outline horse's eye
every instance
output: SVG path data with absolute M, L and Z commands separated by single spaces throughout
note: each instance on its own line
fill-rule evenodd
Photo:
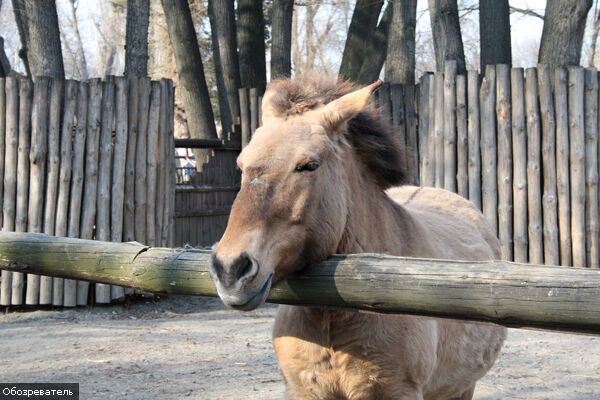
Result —
M 312 161 L 307 163 L 298 165 L 295 169 L 296 172 L 302 172 L 306 171 L 310 172 L 315 170 L 321 165 L 316 161 Z

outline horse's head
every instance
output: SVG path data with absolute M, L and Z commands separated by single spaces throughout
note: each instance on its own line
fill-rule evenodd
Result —
M 226 305 L 243 310 L 254 309 L 264 302 L 272 285 L 287 275 L 311 263 L 320 261 L 335 253 L 344 231 L 352 194 L 347 186 L 348 172 L 343 169 L 343 150 L 350 151 L 352 139 L 347 138 L 348 122 L 359 114 L 366 106 L 372 93 L 381 83 L 377 83 L 343 95 L 330 93 L 331 97 L 291 99 L 289 85 L 296 85 L 294 81 L 274 81 L 265 93 L 262 106 L 263 126 L 257 129 L 250 143 L 239 156 L 238 165 L 242 172 L 241 188 L 233 204 L 226 231 L 214 251 L 210 271 L 220 296 Z

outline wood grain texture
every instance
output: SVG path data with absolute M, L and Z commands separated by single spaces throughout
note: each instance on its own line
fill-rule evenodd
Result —
M 512 160 L 513 156 L 512 147 L 512 140 L 511 117 L 510 67 L 507 65 L 496 65 L 496 86 L 497 90 L 496 101 L 497 135 L 497 155 L 498 161 L 497 168 L 498 190 L 498 229 L 501 246 L 502 258 L 506 260 L 513 260 L 513 171 Z
M 18 139 L 19 135 L 18 126 L 19 90 L 19 80 L 15 77 L 9 77 L 5 79 L 6 102 L 6 119 L 4 173 L 3 214 L 3 223 L 2 227 L 3 231 L 15 231 L 15 226 L 17 185 L 18 145 Z M 0 305 L 5 306 L 11 304 L 12 294 L 12 285 L 13 273 L 9 271 L 1 271 Z
M 540 106 L 542 129 L 541 147 L 542 161 L 543 191 L 542 199 L 543 219 L 544 263 L 548 265 L 556 265 L 560 264 L 558 229 L 557 202 L 556 175 L 556 132 L 555 111 L 553 102 L 552 85 L 552 80 L 550 67 L 546 65 L 539 65 L 538 70 L 539 100 Z
M 15 231 L 24 233 L 27 229 L 30 164 L 29 157 L 31 141 L 31 115 L 33 88 L 33 82 L 25 78 L 21 78 L 19 84 L 19 101 L 18 124 L 19 137 L 18 141 L 17 184 Z M 14 273 L 12 277 L 11 300 L 11 304 L 15 305 L 19 305 L 23 304 L 23 293 L 25 277 L 22 273 Z
M 498 201 L 497 176 L 497 148 L 495 111 L 496 99 L 496 71 L 494 66 L 487 65 L 485 71 L 485 75 L 481 84 L 480 94 L 481 138 L 482 188 L 482 209 L 486 220 L 494 233 L 498 233 L 498 217 L 497 213 Z
M 271 289 L 268 301 L 277 303 L 311 305 L 359 309 L 376 312 L 410 314 L 484 321 L 515 327 L 529 327 L 600 334 L 600 289 L 597 272 L 589 269 L 567 268 L 522 264 L 500 261 L 472 262 L 405 258 L 373 254 L 338 255 L 288 277 Z M 216 296 L 216 291 L 208 272 L 211 252 L 199 250 L 153 248 L 134 243 L 115 243 L 54 237 L 42 234 L 1 232 L 0 237 L 0 268 L 80 279 L 92 279 L 107 283 L 131 286 L 148 291 L 178 294 Z
M 480 118 L 479 85 L 479 75 L 477 71 L 467 71 L 467 76 L 468 116 L 468 123 L 468 177 L 469 199 L 480 211 L 482 209 L 481 190 L 481 159 L 480 136 Z
M 572 265 L 572 251 L 570 217 L 570 188 L 569 141 L 568 100 L 567 72 L 566 68 L 559 67 L 554 70 L 554 91 L 556 123 L 556 152 L 557 174 L 558 212 L 559 245 L 560 249 L 560 264 L 566 266 Z
M 585 127 L 584 114 L 580 111 L 584 109 L 584 69 L 580 67 L 568 67 L 569 91 L 568 99 L 569 109 L 570 166 L 571 200 L 571 230 L 573 261 L 573 265 L 579 267 L 586 267 L 585 206 L 586 193 L 585 176 Z
M 94 228 L 96 220 L 97 205 L 100 138 L 102 111 L 103 86 L 100 79 L 96 78 L 89 81 L 89 96 L 87 116 L 85 156 L 85 177 L 83 199 L 81 211 L 81 219 L 79 236 L 83 238 L 90 239 L 94 238 Z M 81 281 L 77 285 L 77 305 L 84 305 L 88 303 L 89 282 Z
M 525 100 L 527 127 L 527 171 L 528 193 L 528 220 L 529 262 L 537 264 L 543 264 L 543 244 L 542 221 L 542 192 L 541 169 L 541 132 L 539 111 L 538 94 L 537 72 L 535 68 L 527 68 L 526 73 Z
M 511 98 L 512 106 L 511 111 L 513 166 L 513 199 L 514 221 L 513 237 L 514 249 L 514 261 L 519 262 L 527 262 L 528 258 L 528 215 L 527 208 L 528 204 L 527 199 L 527 138 L 525 121 L 524 84 L 524 72 L 523 68 L 513 68 L 511 71 Z
M 586 69 L 585 74 L 584 113 L 585 135 L 585 170 L 586 192 L 585 210 L 586 220 L 585 230 L 586 238 L 586 253 L 587 267 L 594 268 L 600 268 L 600 258 L 599 239 L 600 229 L 598 195 L 598 72 L 594 69 Z
M 445 180 L 444 161 L 445 163 L 444 140 L 444 77 L 440 72 L 433 76 L 435 81 L 434 100 L 434 131 L 435 153 L 435 187 L 440 188 L 444 187 Z
M 444 106 L 444 182 L 444 188 L 449 191 L 456 192 L 456 174 L 457 170 L 456 163 L 457 159 L 456 150 L 456 83 L 457 65 L 456 61 L 446 60 L 444 70 L 444 92 L 443 96 Z
M 464 198 L 468 198 L 469 194 L 468 181 L 468 133 L 467 110 L 467 96 L 466 75 L 458 75 L 456 78 L 456 118 L 457 140 L 457 193 Z
M 55 226 L 55 230 L 54 234 L 57 236 L 68 236 L 70 194 L 73 169 L 73 133 L 78 134 L 75 129 L 75 122 L 74 118 L 78 101 L 78 82 L 72 80 L 68 80 L 65 85 L 65 98 L 60 138 L 60 166 Z M 65 293 L 65 281 L 61 278 L 53 278 L 53 289 L 52 304 L 55 306 L 62 306 L 64 301 Z M 74 300 L 76 295 L 72 289 L 77 286 L 70 282 L 71 295 Z

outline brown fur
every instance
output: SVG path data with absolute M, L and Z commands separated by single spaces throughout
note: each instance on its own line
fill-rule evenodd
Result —
M 485 222 L 483 216 L 469 202 L 454 194 L 440 189 L 407 187 L 383 189 L 402 180 L 398 148 L 387 132 L 381 128 L 374 110 L 365 106 L 375 85 L 344 95 L 349 89 L 345 82 L 338 87 L 312 82 L 279 81 L 270 85 L 263 102 L 264 123 L 240 156 L 239 163 L 243 172 L 241 190 L 234 204 L 226 232 L 216 248 L 214 255 L 219 272 L 212 274 L 224 303 L 243 309 L 254 308 L 264 301 L 271 285 L 304 265 L 322 260 L 334 253 L 374 252 L 405 256 L 473 260 L 487 260 L 500 257 L 498 241 Z M 353 399 L 470 400 L 475 384 L 493 365 L 505 337 L 505 329 L 497 326 L 407 316 L 323 310 L 319 308 L 280 306 L 273 331 L 275 349 L 287 386 L 288 399 Z M 319 168 L 309 172 L 302 168 L 308 162 L 319 163 Z M 247 256 L 254 270 L 246 263 L 241 273 L 239 259 Z M 382 147 L 391 153 L 390 158 L 381 157 Z

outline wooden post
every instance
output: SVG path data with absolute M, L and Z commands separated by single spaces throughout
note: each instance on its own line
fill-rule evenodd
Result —
M 597 283 L 599 272 L 588 269 L 555 267 L 513 263 L 504 261 L 460 261 L 407 258 L 373 254 L 338 255 L 288 276 L 270 290 L 267 301 L 294 305 L 340 307 L 365 310 L 372 312 L 409 314 L 483 321 L 519 327 L 530 327 L 600 334 L 600 288 Z M 29 272 L 96 280 L 113 284 L 122 284 L 156 292 L 179 294 L 216 296 L 216 291 L 208 270 L 211 251 L 176 249 L 152 248 L 135 243 L 107 243 L 79 239 L 59 238 L 41 234 L 1 232 L 0 237 L 0 267 Z
M 114 84 L 109 76 L 106 81 L 102 83 L 101 117 L 100 122 L 99 146 L 97 150 L 98 156 L 98 168 L 96 210 L 95 239 L 103 241 L 109 241 L 111 236 L 110 231 L 110 209 L 111 179 L 112 173 L 111 169 L 112 159 L 112 132 L 114 108 Z M 98 282 L 95 286 L 95 302 L 100 304 L 105 303 L 110 303 L 110 285 L 106 285 Z
M 57 200 L 55 230 L 54 234 L 57 236 L 68 236 L 69 200 L 69 195 L 71 182 L 73 155 L 73 130 L 75 126 L 74 120 L 76 107 L 78 102 L 77 99 L 78 83 L 69 79 L 66 83 L 65 94 L 64 111 L 60 136 L 60 168 Z M 62 306 L 64 301 L 64 296 L 65 283 L 63 279 L 54 277 L 53 280 L 53 287 L 52 304 L 56 306 Z M 70 282 L 71 288 L 72 306 L 76 304 L 75 297 L 76 293 L 72 290 L 76 288 L 75 281 Z M 75 131 L 76 136 L 79 133 Z
M 49 122 L 47 134 L 47 148 L 48 152 L 47 159 L 47 178 L 43 219 L 43 232 L 51 235 L 55 235 L 55 227 L 59 179 L 60 159 L 60 142 L 64 81 L 61 79 L 54 79 L 50 81 L 51 89 L 50 94 L 49 117 Z M 53 296 L 53 277 L 41 276 L 40 281 L 39 304 L 52 304 Z
M 250 88 L 249 91 L 250 113 L 250 122 L 251 138 L 259 125 L 259 109 L 258 96 L 258 92 L 257 88 Z
M 379 97 L 379 105 L 381 109 L 381 113 L 383 122 L 385 126 L 391 126 L 392 122 L 392 116 L 391 101 L 390 88 L 389 84 L 385 83 L 378 89 L 377 93 Z
M 406 149 L 407 144 L 406 139 L 406 125 L 405 102 L 404 89 L 403 85 L 397 84 L 392 84 L 390 87 L 391 109 L 392 113 L 392 122 L 393 132 L 398 139 L 401 145 L 401 156 L 400 158 L 405 170 L 409 172 L 409 167 Z M 410 181 L 410 171 L 407 175 Z
M 28 209 L 29 183 L 29 167 L 30 163 L 29 158 L 31 134 L 31 111 L 33 84 L 29 79 L 21 78 L 19 85 L 19 128 L 17 178 L 17 187 L 16 210 L 15 231 L 24 233 L 27 229 Z M 12 283 L 12 293 L 11 305 L 19 305 L 23 304 L 23 290 L 25 277 L 20 273 L 14 273 Z
M 112 178 L 111 207 L 111 241 L 120 242 L 123 240 L 123 213 L 125 185 L 125 168 L 127 152 L 128 136 L 128 101 L 127 97 L 128 83 L 126 79 L 118 76 L 115 80 L 116 93 L 115 100 L 115 129 Z
M 82 211 L 82 207 L 84 183 L 84 162 L 86 154 L 87 119 L 89 99 L 88 96 L 90 92 L 88 83 L 84 82 L 79 82 L 78 88 L 75 133 L 73 139 L 73 150 L 72 171 L 71 188 L 68 221 L 68 236 L 72 238 L 80 237 L 81 232 L 80 219 Z M 69 279 L 65 279 L 64 284 L 64 296 L 63 305 L 66 307 L 73 307 L 77 305 L 78 291 L 79 282 Z M 87 303 L 87 285 L 82 283 L 81 296 Z
M 568 67 L 569 83 L 569 93 L 568 97 L 569 111 L 570 165 L 571 195 L 571 226 L 573 261 L 573 265 L 577 267 L 586 267 L 585 206 L 586 193 L 585 176 L 585 142 L 584 109 L 584 69 L 580 67 Z
M 497 137 L 498 151 L 497 156 L 498 162 L 497 166 L 498 192 L 498 229 L 501 245 L 502 257 L 506 260 L 513 260 L 513 217 L 512 146 L 511 118 L 510 67 L 507 65 L 496 65 L 496 85 L 497 91 L 496 104 L 497 126 Z
M 136 241 L 146 244 L 150 244 L 146 237 L 147 229 L 147 221 L 146 219 L 147 207 L 149 200 L 146 195 L 148 183 L 147 182 L 147 159 L 148 150 L 147 146 L 148 140 L 148 124 L 150 101 L 151 84 L 149 78 L 144 77 L 139 80 L 138 96 L 140 100 L 138 104 L 138 127 L 136 147 L 135 166 L 135 189 L 134 193 L 135 225 L 134 232 Z
M 96 220 L 97 202 L 99 149 L 101 121 L 102 89 L 102 82 L 98 78 L 89 80 L 89 95 L 87 121 L 86 144 L 85 175 L 85 180 L 82 209 L 81 214 L 81 228 L 80 236 L 85 239 L 92 239 L 94 234 L 94 224 Z M 77 305 L 85 305 L 88 301 L 89 282 L 79 281 L 77 289 Z
M 4 182 L 3 205 L 3 231 L 15 231 L 15 224 L 17 185 L 18 139 L 19 135 L 18 127 L 19 89 L 19 80 L 15 77 L 8 77 L 5 81 L 6 105 L 6 130 L 5 141 L 6 145 L 4 163 Z M 0 305 L 5 306 L 11 305 L 13 272 L 8 271 L 1 271 Z
M 542 209 L 541 178 L 541 154 L 541 137 L 540 122 L 538 100 L 538 93 L 537 72 L 535 68 L 528 68 L 526 71 L 526 84 L 525 101 L 527 121 L 527 155 L 528 159 L 527 166 L 528 195 L 529 237 L 529 262 L 537 264 L 543 264 Z
M 249 97 L 247 88 L 240 88 L 238 92 L 239 93 L 240 109 L 241 131 L 241 145 L 242 149 L 247 146 L 250 140 L 251 136 L 251 125 L 249 111 Z
M 481 154 L 480 139 L 479 84 L 479 75 L 477 71 L 467 71 L 468 120 L 468 177 L 469 199 L 480 211 L 482 209 L 481 190 Z
M 175 247 L 175 206 L 176 184 L 176 167 L 175 158 L 171 156 L 170 158 L 171 162 L 170 164 L 171 169 L 168 189 L 169 193 L 168 210 L 169 214 L 168 235 L 168 247 Z M 167 86 L 168 90 L 168 134 L 170 139 L 170 143 L 169 147 L 171 154 L 175 154 L 174 131 L 174 90 L 173 83 L 170 79 Z M 234 172 L 230 170 L 230 174 Z
M 420 166 L 420 186 L 434 186 L 435 172 L 433 168 L 432 158 L 432 154 L 430 151 L 430 143 L 433 139 L 430 135 L 430 128 L 429 124 L 430 118 L 430 114 L 432 111 L 429 107 L 429 100 L 431 95 L 430 90 L 433 75 L 427 74 L 422 75 L 419 87 L 419 142 Z
M 558 224 L 560 240 L 560 261 L 561 265 L 568 266 L 572 265 L 572 255 L 570 217 L 570 192 L 569 137 L 567 73 L 566 68 L 559 67 L 555 69 L 554 82 L 555 109 L 556 115 L 556 152 L 557 174 L 558 208 Z
M 125 170 L 127 147 L 127 125 L 128 121 L 127 98 L 127 79 L 118 76 L 115 80 L 116 93 L 115 100 L 115 130 L 112 173 L 111 202 L 111 236 L 110 240 L 116 242 L 121 242 L 123 237 L 123 219 Z M 125 290 L 122 286 L 111 285 L 111 300 L 118 300 L 123 299 L 125 295 Z
M 511 71 L 512 135 L 513 169 L 513 193 L 514 215 L 514 230 L 513 234 L 514 246 L 514 261 L 526 263 L 528 259 L 528 220 L 527 161 L 527 138 L 525 122 L 525 111 L 524 72 L 523 68 L 513 68 Z
M 419 179 L 418 147 L 417 132 L 417 114 L 415 102 L 415 86 L 407 85 L 404 87 L 405 93 L 405 108 L 406 130 L 406 145 L 405 156 L 407 160 L 409 177 L 412 184 L 418 185 Z
M 585 118 L 585 168 L 586 190 L 586 203 L 585 207 L 586 223 L 586 252 L 587 266 L 591 268 L 600 268 L 600 260 L 599 237 L 600 229 L 598 195 L 598 72 L 594 69 L 585 69 L 585 97 L 584 102 L 585 110 L 584 114 Z
M 157 159 L 157 180 L 156 205 L 155 215 L 156 227 L 156 240 L 162 247 L 162 232 L 164 220 L 165 196 L 166 176 L 165 172 L 167 163 L 167 154 L 166 149 L 167 145 L 168 125 L 168 98 L 166 80 L 160 80 L 160 104 L 159 129 Z
M 553 102 L 551 71 L 549 65 L 538 65 L 538 75 L 540 106 L 542 127 L 542 137 L 541 146 L 543 173 L 543 195 L 542 199 L 543 213 L 544 262 L 548 265 L 558 265 L 560 261 L 559 253 L 557 207 L 556 170 L 556 133 L 555 112 Z
M 480 126 L 481 132 L 481 151 L 482 173 L 482 205 L 483 213 L 493 232 L 498 233 L 498 220 L 497 209 L 498 203 L 497 180 L 497 173 L 496 169 L 497 165 L 496 128 L 496 112 L 495 108 L 496 98 L 496 71 L 494 65 L 486 65 L 485 74 L 481 86 L 480 98 L 481 122 Z
M 435 187 L 436 183 L 436 121 L 436 100 L 435 96 L 436 92 L 436 79 L 434 74 L 429 74 L 429 88 L 428 111 L 429 112 L 428 125 L 429 129 L 428 138 L 427 152 L 429 156 L 429 166 L 430 172 L 428 173 L 431 187 Z
M 135 182 L 136 150 L 137 146 L 138 126 L 139 88 L 139 80 L 135 77 L 129 77 L 127 81 L 128 85 L 128 134 L 125 173 L 124 212 L 123 210 L 123 241 L 131 241 L 135 240 Z
M 435 103 L 434 110 L 435 115 L 434 126 L 435 156 L 435 187 L 440 188 L 444 187 L 444 108 L 444 78 L 442 74 L 438 73 L 434 75 L 435 87 L 434 99 Z
M 31 118 L 32 122 L 31 139 L 31 143 L 29 155 L 30 165 L 30 177 L 27 232 L 42 232 L 43 228 L 43 218 L 45 173 L 46 161 L 48 150 L 48 97 L 49 79 L 46 77 L 35 77 L 34 84 L 34 94 Z M 26 304 L 31 305 L 35 305 L 39 304 L 40 285 L 40 276 L 31 274 L 27 276 L 26 297 Z
M 159 144 L 158 138 L 159 132 L 159 120 L 161 103 L 160 82 L 152 82 L 150 108 L 148 128 L 147 181 L 147 211 L 146 215 L 147 237 L 147 243 L 150 245 L 157 245 L 156 236 L 156 197 L 157 175 L 158 148 Z
M 163 78 L 162 88 L 165 92 L 164 99 L 164 103 L 166 114 L 165 128 L 164 165 L 164 170 L 165 180 L 163 198 L 164 198 L 163 211 L 163 217 L 161 237 L 161 242 L 163 246 L 168 246 L 170 226 L 172 222 L 172 215 L 174 211 L 174 205 L 170 203 L 174 197 L 175 183 L 174 179 L 175 173 L 173 159 L 175 153 L 174 142 L 174 133 L 171 127 L 171 109 L 172 105 L 171 88 L 171 81 Z M 261 98 L 259 98 L 259 124 L 260 122 L 260 108 Z
M 456 114 L 457 136 L 457 184 L 458 194 L 467 199 L 469 195 L 468 180 L 468 133 L 467 110 L 467 88 L 465 75 L 458 75 L 456 78 Z
M 457 66 L 456 61 L 451 61 L 447 60 L 445 63 L 444 80 L 444 159 L 444 188 L 449 191 L 456 192 L 456 138 L 456 80 Z

